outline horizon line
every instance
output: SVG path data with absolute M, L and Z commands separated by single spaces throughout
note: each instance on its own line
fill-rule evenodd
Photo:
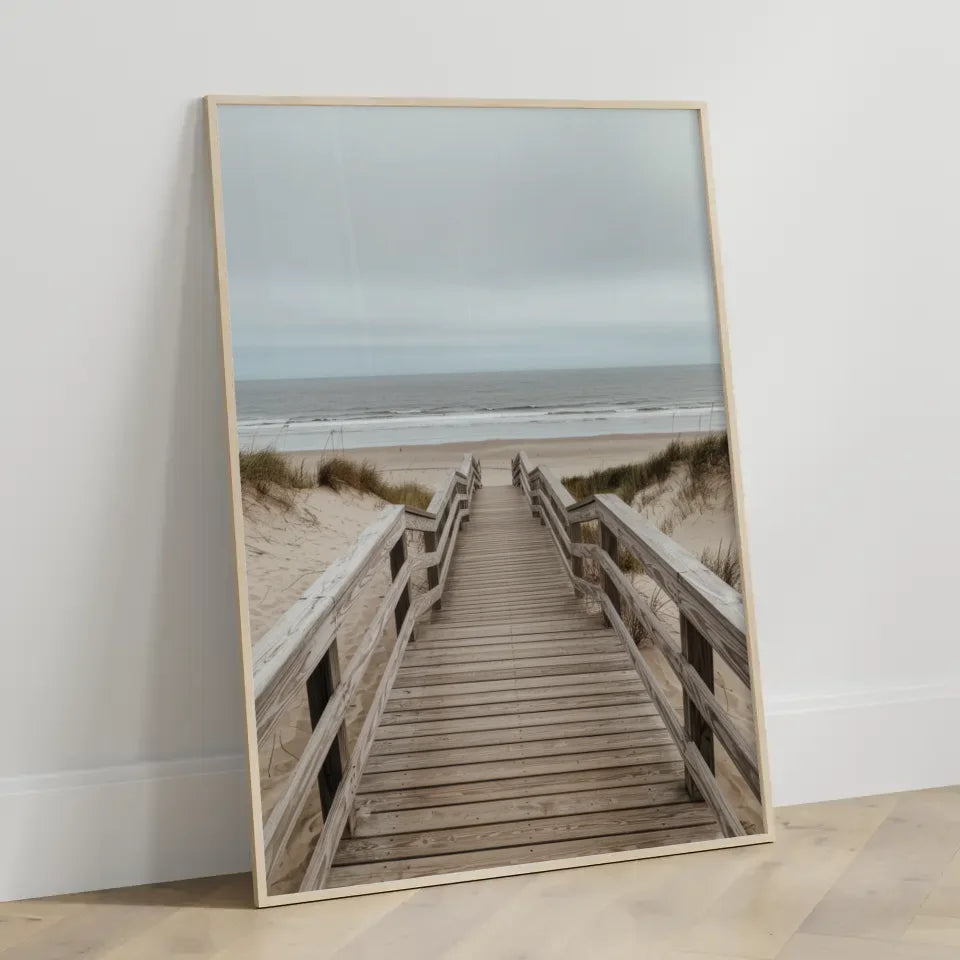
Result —
M 410 373 L 353 374 L 349 375 L 278 376 L 240 377 L 234 375 L 234 383 L 240 383 L 295 380 L 333 380 L 394 378 L 520 373 L 543 373 L 573 371 L 614 370 L 640 370 L 653 368 L 722 366 L 719 360 L 706 362 L 629 365 L 606 365 L 586 367 L 574 366 L 533 368 L 466 370 L 423 371 Z

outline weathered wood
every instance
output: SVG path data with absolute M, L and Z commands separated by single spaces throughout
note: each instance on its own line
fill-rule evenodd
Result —
M 407 553 L 406 538 L 401 538 L 390 551 L 390 565 L 391 579 L 395 582 L 402 579 L 403 585 L 394 607 L 394 616 L 397 633 L 401 630 L 410 607 L 409 576 L 400 577 L 401 571 L 407 570 Z
M 709 664 L 704 667 L 707 676 L 703 676 L 689 659 L 676 648 L 667 628 L 652 611 L 647 601 L 606 555 L 598 551 L 596 558 L 614 582 L 633 613 L 641 620 L 651 638 L 675 673 L 681 685 L 685 700 L 691 702 L 722 744 L 754 795 L 760 800 L 761 792 L 757 752 L 738 729 L 713 693 L 712 649 L 708 648 Z
M 749 663 L 746 644 L 745 621 L 741 596 L 707 568 L 694 556 L 650 524 L 615 495 L 599 494 L 576 505 L 570 511 L 570 520 L 600 519 L 612 528 L 621 541 L 643 563 L 645 572 L 654 579 L 677 604 L 682 614 L 686 615 L 745 685 L 750 686 Z
M 433 588 L 439 586 L 439 566 L 435 563 L 427 567 L 427 571 L 428 587 Z M 436 549 L 437 543 L 436 533 L 430 532 L 425 532 L 423 536 L 425 552 L 433 554 Z M 441 608 L 442 598 L 437 600 L 432 609 L 438 610 Z M 431 556 L 430 560 L 435 560 L 436 556 Z
M 568 526 L 565 515 L 558 513 L 557 508 L 549 497 L 544 496 L 541 500 L 540 505 L 541 517 L 545 517 L 549 522 L 550 528 L 561 554 L 561 558 L 565 564 L 569 562 L 568 558 L 572 556 L 573 546 L 567 531 Z
M 546 862 L 597 854 L 610 853 L 701 841 L 716 838 L 716 825 L 712 821 L 696 826 L 653 830 L 584 839 L 532 844 L 506 849 L 482 850 L 443 856 L 432 856 L 384 862 L 375 862 L 335 867 L 330 875 L 329 886 L 334 887 L 371 883 L 395 879 L 408 879 L 453 871 L 462 871 L 514 864 Z
M 670 734 L 661 728 L 653 730 L 591 737 L 572 737 L 547 741 L 528 741 L 462 749 L 438 750 L 396 755 L 392 754 L 369 757 L 366 768 L 369 773 L 408 770 L 430 767 L 462 766 L 485 762 L 543 757 L 561 754 L 591 753 L 601 749 L 640 748 L 650 746 L 664 746 L 671 743 Z
M 674 742 L 679 746 L 687 772 L 701 795 L 705 798 L 716 815 L 725 837 L 743 836 L 746 832 L 732 807 L 720 790 L 715 778 L 696 746 L 686 739 L 684 732 L 666 696 L 659 686 L 651 669 L 637 649 L 630 633 L 612 602 L 605 594 L 601 594 L 600 599 L 615 631 L 622 637 L 625 647 L 632 657 L 638 673 L 643 680 L 654 702 L 659 708 L 662 719 Z
M 571 524 L 568 529 L 568 533 L 571 546 L 571 566 L 574 576 L 579 579 L 582 579 L 584 575 L 584 568 L 581 550 L 582 546 L 582 530 L 580 524 Z
M 424 530 L 425 553 L 415 558 L 415 568 L 419 568 L 435 566 L 441 563 L 446 555 L 450 534 L 454 525 L 462 521 L 469 513 L 469 502 L 467 498 L 458 496 L 452 503 L 449 510 L 445 510 L 437 520 L 437 525 L 441 531 L 438 539 L 437 530 Z
M 644 717 L 658 714 L 655 707 L 651 702 L 596 706 L 574 709 L 541 710 L 524 713 L 505 712 L 469 717 L 454 713 L 442 718 L 433 718 L 425 711 L 392 723 L 382 722 L 378 732 L 378 742 L 387 742 L 395 738 L 419 738 L 437 734 L 455 734 L 475 731 L 520 730 L 542 726 L 551 728 L 551 732 L 567 724 L 578 723 L 592 724 L 601 721 L 622 721 L 626 719 Z
M 609 631 L 602 627 L 601 619 L 598 614 L 596 619 L 587 623 L 579 629 L 575 628 L 567 631 L 552 631 L 540 633 L 510 633 L 509 630 L 480 637 L 471 637 L 468 632 L 457 631 L 451 635 L 437 638 L 431 633 L 426 635 L 430 638 L 417 648 L 426 652 L 445 651 L 454 651 L 461 648 L 481 648 L 493 645 L 506 646 L 517 649 L 533 644 L 568 642 L 589 642 L 609 635 Z M 425 625 L 424 630 L 430 629 Z
M 511 727 L 458 732 L 448 730 L 433 734 L 419 733 L 402 737 L 387 738 L 380 732 L 371 755 L 407 754 L 440 750 L 490 746 L 524 742 L 544 742 L 555 739 L 564 740 L 574 737 L 593 737 L 661 729 L 662 725 L 659 716 L 654 712 L 644 717 L 619 716 L 614 718 L 590 721 L 578 718 L 568 722 L 536 725 L 515 725 Z
M 550 494 L 557 504 L 558 508 L 565 511 L 575 504 L 575 500 L 551 468 L 540 464 L 536 469 L 548 488 Z
M 297 696 L 336 636 L 341 611 L 363 579 L 403 535 L 403 507 L 389 509 L 362 532 L 348 554 L 330 566 L 279 619 L 275 625 L 253 646 L 253 682 L 258 738 L 262 743 L 272 731 L 292 699 Z
M 582 682 L 572 692 L 567 684 L 553 684 L 536 687 L 528 686 L 524 687 L 496 681 L 480 685 L 480 689 L 466 690 L 460 684 L 453 691 L 439 692 L 437 687 L 429 688 L 413 688 L 419 691 L 414 693 L 409 690 L 396 690 L 389 701 L 388 710 L 428 709 L 437 707 L 483 705 L 519 702 L 518 691 L 522 691 L 522 699 L 528 701 L 565 699 L 573 701 L 574 697 L 625 693 L 639 698 L 636 670 L 632 669 L 614 674 L 595 675 L 596 679 Z M 530 683 L 526 680 L 519 683 Z
M 468 631 L 460 631 L 453 635 L 436 639 L 430 631 L 430 624 L 425 624 L 421 636 L 423 643 L 418 643 L 417 652 L 454 651 L 462 647 L 474 647 L 499 646 L 519 649 L 528 645 L 590 642 L 609 636 L 609 630 L 603 627 L 599 614 L 594 621 L 590 621 L 584 626 L 564 631 L 552 631 L 544 633 L 528 633 L 522 634 L 498 633 L 481 637 L 471 637 Z
M 475 695 L 467 698 L 453 697 L 434 697 L 388 701 L 382 725 L 420 719 L 446 719 L 488 717 L 493 713 L 508 711 L 519 713 L 581 707 L 644 704 L 651 702 L 645 691 L 639 691 L 636 681 L 632 677 L 625 681 L 611 684 L 591 684 L 588 690 L 579 689 L 577 693 L 554 697 L 551 690 L 528 691 L 523 700 L 517 700 L 512 692 Z M 542 696 L 532 696 L 535 692 Z
M 690 803 L 682 781 L 675 780 L 666 783 L 539 795 L 531 797 L 501 798 L 485 801 L 467 802 L 454 806 L 396 811 L 368 815 L 358 821 L 357 837 L 391 836 L 399 834 L 489 825 L 495 830 L 504 823 L 521 822 L 532 825 L 531 835 L 536 835 L 536 826 L 531 821 L 555 817 L 571 817 L 618 811 L 632 811 L 645 807 Z
M 448 602 L 448 608 L 433 618 L 432 622 L 438 626 L 445 623 L 455 623 L 462 625 L 481 623 L 516 622 L 522 619 L 536 621 L 543 614 L 557 616 L 565 613 L 582 614 L 584 609 L 570 591 L 541 598 L 533 598 L 516 602 L 507 601 L 501 610 L 476 602 L 459 604 L 453 610 Z M 491 602 L 496 604 L 496 597 L 490 597 Z
M 342 728 L 347 709 L 360 686 L 366 669 L 400 597 L 407 586 L 409 570 L 401 569 L 364 633 L 355 653 L 335 690 L 324 706 L 320 715 L 281 796 L 274 806 L 264 826 L 264 845 L 268 876 L 274 870 L 310 794 L 310 785 L 318 775 L 324 760 Z
M 635 832 L 644 829 L 663 829 L 673 827 L 701 825 L 713 821 L 712 814 L 705 804 L 674 802 L 666 804 L 622 810 L 603 811 L 566 816 L 545 817 L 527 822 L 509 822 L 433 830 L 382 837 L 351 838 L 344 841 L 337 853 L 337 864 L 360 863 L 389 856 L 394 859 L 488 849 L 496 849 L 531 843 L 541 843 Z
M 681 634 L 682 655 L 689 665 L 700 677 L 710 694 L 714 694 L 714 681 L 713 650 L 692 623 L 685 617 L 681 616 L 680 624 Z M 715 763 L 713 733 L 711 726 L 699 708 L 697 698 L 691 696 L 684 690 L 683 701 L 685 734 L 687 739 L 696 746 L 710 772 L 715 773 L 716 768 Z M 687 787 L 692 800 L 702 799 L 702 795 L 693 780 L 691 774 L 687 772 L 686 777 Z
M 499 863 L 535 860 L 546 850 L 601 845 L 623 837 L 678 836 L 716 835 L 722 829 L 711 806 L 691 802 L 681 776 L 695 768 L 697 784 L 705 778 L 688 749 L 695 749 L 667 725 L 620 636 L 562 582 L 579 587 L 587 548 L 567 515 L 574 502 L 550 470 L 531 471 L 525 456 L 517 457 L 512 472 L 516 488 L 495 488 L 473 498 L 475 462 L 461 465 L 432 504 L 436 525 L 424 530 L 424 553 L 404 564 L 402 544 L 392 549 L 392 569 L 435 568 L 425 591 L 408 610 L 396 605 L 399 638 L 303 878 L 302 889 L 338 882 L 354 869 L 392 877 L 443 861 L 445 869 L 467 869 L 472 857 L 490 855 Z M 442 595 L 444 605 L 419 627 L 416 648 L 403 633 Z M 350 809 L 357 825 L 351 837 L 341 838 Z M 462 534 L 468 503 L 473 522 Z
M 616 564 L 619 556 L 619 543 L 611 528 L 601 521 L 600 526 L 600 550 Z M 603 589 L 617 613 L 621 614 L 622 604 L 619 591 L 614 581 L 610 576 L 606 568 L 602 572 L 602 581 Z
M 334 641 L 307 681 L 308 710 L 312 729 L 316 728 L 320 721 L 324 710 L 340 682 L 340 674 L 336 641 Z M 322 814 L 326 815 L 349 758 L 345 725 L 341 723 L 336 739 L 336 749 L 329 749 L 325 758 L 321 762 L 317 777 L 317 783 L 320 796 Z
M 647 523 L 618 497 L 602 493 L 575 505 L 565 498 L 562 485 L 549 479 L 543 467 L 532 470 L 525 456 L 518 455 L 513 463 L 516 480 L 522 487 L 525 474 L 536 478 L 539 508 L 548 514 L 547 490 L 571 533 L 582 521 L 597 520 L 601 526 L 601 547 L 578 548 L 572 536 L 566 543 L 557 535 L 557 549 L 571 558 L 571 577 L 587 583 L 573 573 L 574 550 L 581 555 L 592 553 L 600 563 L 605 598 L 621 614 L 621 592 L 631 601 L 631 609 L 642 620 L 678 676 L 683 690 L 685 709 L 684 742 L 698 747 L 705 771 L 713 768 L 713 736 L 719 738 L 752 791 L 759 797 L 760 785 L 755 752 L 713 696 L 712 652 L 716 650 L 745 684 L 750 685 L 741 597 L 680 546 Z M 678 652 L 657 618 L 618 569 L 619 538 L 644 565 L 645 570 L 675 600 L 681 613 L 683 652 Z M 694 795 L 700 791 L 688 768 L 687 781 Z
M 487 644 L 476 647 L 446 647 L 442 645 L 424 650 L 419 644 L 415 654 L 411 652 L 405 660 L 404 667 L 425 666 L 464 665 L 501 662 L 505 659 L 517 662 L 546 656 L 563 657 L 589 654 L 620 653 L 620 645 L 609 636 L 602 636 L 594 640 L 580 639 L 569 641 L 554 641 L 549 643 Z
M 358 785 L 372 747 L 377 727 L 405 649 L 413 631 L 413 623 L 426 606 L 413 610 L 411 614 L 402 624 L 392 651 L 385 665 L 379 685 L 357 739 L 351 759 L 320 835 L 315 845 L 301 883 L 300 890 L 312 890 L 322 886 L 331 865 L 348 819 L 353 808 Z
M 406 810 L 433 809 L 449 805 L 560 794 L 573 794 L 603 789 L 631 787 L 668 782 L 682 783 L 683 767 L 681 760 L 588 770 L 567 770 L 562 773 L 512 777 L 486 781 L 394 790 L 383 790 L 365 793 L 366 780 L 361 780 L 356 810 L 358 822 L 379 813 Z
M 504 760 L 379 773 L 369 772 L 364 776 L 364 790 L 368 792 L 476 782 L 484 782 L 525 775 L 558 774 L 580 771 L 679 761 L 681 755 L 673 743 L 648 747 L 640 751 L 635 747 L 560 755 L 555 754 L 536 757 L 511 758 Z
M 428 696 L 433 697 L 450 694 L 458 696 L 494 692 L 512 692 L 515 700 L 518 693 L 524 697 L 536 696 L 531 691 L 536 689 L 553 690 L 552 696 L 556 696 L 560 687 L 581 686 L 588 688 L 591 681 L 595 683 L 607 683 L 619 680 L 632 680 L 635 675 L 632 669 L 619 667 L 606 671 L 593 673 L 589 679 L 575 674 L 483 681 L 425 685 L 421 684 L 398 687 L 393 694 L 396 699 L 404 699 Z
M 545 634 L 564 629 L 575 629 L 595 626 L 598 622 L 599 618 L 584 611 L 579 617 L 572 618 L 566 617 L 561 619 L 545 618 L 533 621 L 515 620 L 506 623 L 485 625 L 477 628 L 475 634 L 477 638 Z M 464 633 L 464 628 L 455 624 L 444 626 L 430 626 L 430 636 L 438 640 Z
M 479 463 L 469 456 L 434 499 L 432 513 L 394 506 L 362 533 L 353 549 L 318 578 L 254 648 L 254 691 L 260 740 L 270 734 L 301 683 L 308 684 L 308 700 L 313 730 L 281 796 L 263 827 L 268 876 L 274 868 L 310 793 L 309 782 L 319 777 L 325 822 L 309 868 L 324 873 L 342 833 L 352 822 L 355 790 L 405 646 L 412 639 L 415 620 L 440 598 L 456 541 L 457 530 L 468 512 L 470 497 L 480 481 Z M 355 656 L 341 679 L 335 639 L 344 609 L 375 565 L 389 554 L 392 583 L 359 644 Z M 392 612 L 398 638 L 351 759 L 346 760 L 344 716 Z M 420 529 L 434 556 L 412 563 L 407 557 L 404 529 Z M 427 593 L 412 606 L 409 585 L 411 569 L 433 559 Z M 330 751 L 335 740 L 340 746 Z
M 402 670 L 398 676 L 398 683 L 404 686 L 426 686 L 455 684 L 462 682 L 475 683 L 489 681 L 543 677 L 550 678 L 572 675 L 584 677 L 599 673 L 608 673 L 613 670 L 629 668 L 630 664 L 622 652 L 618 654 L 607 654 L 568 658 L 550 659 L 549 664 L 539 665 L 532 663 L 525 665 L 514 664 L 502 667 L 479 667 L 475 664 L 449 665 L 430 668 L 409 668 Z

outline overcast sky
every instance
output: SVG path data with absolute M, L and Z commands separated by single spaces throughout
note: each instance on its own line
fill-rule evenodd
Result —
M 673 364 L 719 362 L 697 117 L 695 111 L 636 110 L 243 106 L 218 107 L 231 319 L 236 377 L 245 379 Z

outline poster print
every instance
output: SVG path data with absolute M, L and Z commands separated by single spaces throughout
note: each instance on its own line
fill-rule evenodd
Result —
M 770 838 L 755 661 L 744 610 L 745 574 L 702 108 L 696 105 L 278 101 L 208 98 L 238 562 L 258 903 L 270 904 L 752 842 Z

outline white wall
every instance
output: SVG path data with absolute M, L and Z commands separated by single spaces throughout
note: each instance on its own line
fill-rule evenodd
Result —
M 241 869 L 248 863 L 246 782 L 242 767 L 240 694 L 205 144 L 198 97 L 208 93 L 707 99 L 711 108 L 715 173 L 775 800 L 786 803 L 959 781 L 960 755 L 949 729 L 960 723 L 960 651 L 954 601 L 960 586 L 958 331 L 958 17 L 951 2 L 691 0 L 685 2 L 370 0 L 169 0 L 165 2 L 6 0 L 0 10 L 0 85 L 5 92 L 0 155 L 0 412 L 0 583 L 0 899 Z

